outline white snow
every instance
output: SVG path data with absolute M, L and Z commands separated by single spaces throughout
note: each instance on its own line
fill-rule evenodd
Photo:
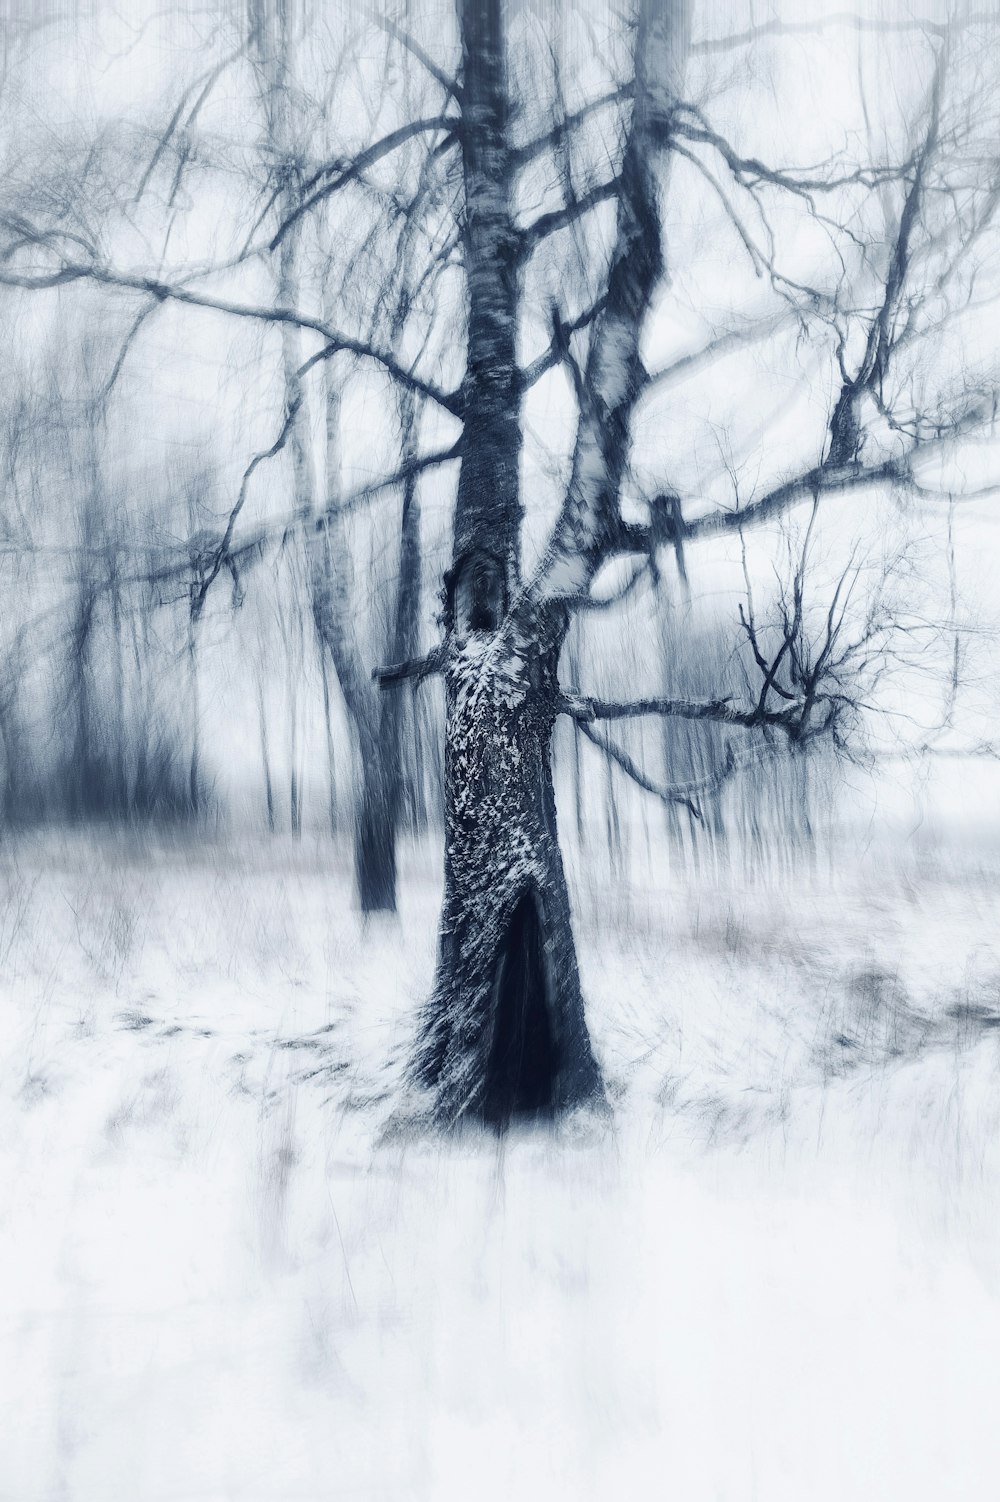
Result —
M 1000 1156 L 1000 968 L 995 871 L 905 861 L 876 871 L 844 866 L 835 884 L 800 874 L 781 888 L 676 878 L 656 889 L 575 882 L 588 1013 L 615 1106 L 611 1129 L 583 1121 L 507 1139 L 413 1137 L 390 1130 L 412 1018 L 432 976 L 438 883 L 426 851 L 406 857 L 402 921 L 363 925 L 351 909 L 348 871 L 326 844 L 141 848 L 85 839 L 9 845 L 0 859 L 0 1496 L 4 1502 L 385 1499 L 677 1498 L 679 1502 L 842 1502 L 995 1498 L 1000 1470 L 1000 1243 L 995 1206 Z

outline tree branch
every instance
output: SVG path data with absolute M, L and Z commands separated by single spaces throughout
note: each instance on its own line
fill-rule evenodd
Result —
M 448 447 L 417 456 L 403 463 L 389 477 L 365 484 L 340 498 L 338 502 L 338 509 L 343 513 L 349 512 L 389 489 L 395 488 L 427 470 L 461 458 L 464 445 L 460 439 Z
M 765 184 L 805 197 L 815 193 L 827 193 L 851 186 L 872 188 L 898 179 L 913 168 L 913 160 L 890 166 L 860 166 L 824 177 L 800 175 L 789 169 L 771 168 L 758 158 L 741 156 L 723 136 L 692 106 L 686 105 L 671 128 L 688 142 L 711 146 L 721 157 L 738 183 L 749 190 Z M 690 116 L 696 123 L 690 124 L 685 115 Z
M 669 365 L 655 371 L 647 372 L 643 390 L 644 399 L 658 388 L 663 389 L 696 373 L 716 359 L 752 343 L 766 339 L 789 325 L 792 319 L 791 311 L 786 309 L 771 317 L 763 319 L 745 328 L 731 330 L 716 337 L 695 351 L 679 357 Z
M 579 721 L 580 732 L 608 756 L 639 787 L 668 804 L 678 804 L 688 809 L 692 816 L 700 821 L 702 817 L 700 809 L 694 799 L 718 791 L 731 777 L 750 763 L 759 752 L 737 758 L 731 747 L 727 748 L 726 762 L 722 770 L 692 782 L 668 786 L 654 782 L 622 748 L 596 730 L 586 721 Z
M 522 394 L 533 386 L 550 370 L 559 364 L 566 356 L 569 338 L 575 333 L 590 325 L 602 312 L 606 300 L 603 295 L 596 302 L 570 322 L 565 322 L 555 313 L 556 330 L 547 350 L 521 370 L 519 377 L 519 390 Z
M 772 37 L 818 34 L 832 27 L 847 27 L 858 31 L 884 34 L 917 32 L 942 37 L 948 36 L 949 31 L 996 23 L 996 15 L 984 11 L 941 23 L 927 18 L 909 18 L 896 21 L 880 19 L 851 12 L 839 12 L 811 21 L 796 22 L 775 20 L 758 24 L 738 33 L 716 38 L 704 38 L 692 43 L 692 53 L 703 55 L 729 51 Z
M 288 409 L 276 440 L 268 449 L 255 455 L 245 469 L 237 499 L 230 513 L 225 530 L 196 589 L 192 591 L 191 608 L 192 615 L 196 620 L 202 613 L 208 592 L 228 559 L 230 546 L 237 522 L 246 500 L 250 480 L 260 464 L 276 456 L 284 447 L 292 430 L 301 402 L 296 400 Z
M 588 697 L 563 696 L 559 705 L 559 712 L 568 715 L 582 725 L 597 720 L 618 720 L 648 717 L 666 717 L 709 721 L 754 729 L 766 726 L 785 727 L 793 716 L 796 705 L 781 711 L 768 711 L 759 706 L 752 709 L 741 709 L 733 705 L 730 698 L 701 701 L 656 697 L 632 701 L 604 701 Z
M 680 98 L 689 39 L 690 4 L 683 0 L 664 7 L 653 0 L 643 0 L 634 36 L 635 96 L 629 133 L 617 182 L 616 234 L 608 276 L 606 302 L 590 344 L 571 475 L 563 506 L 529 589 L 536 598 L 551 601 L 582 596 L 621 530 L 619 496 L 627 458 L 631 418 L 646 377 L 640 351 L 643 323 L 664 265 L 659 203 L 661 181 L 654 168 L 670 133 L 670 123 Z
M 440 644 L 430 652 L 421 658 L 373 669 L 372 678 L 382 690 L 394 688 L 411 679 L 417 685 L 427 677 L 442 671 L 445 661 L 445 648 Z
M 520 231 L 518 254 L 522 264 L 531 256 L 544 239 L 572 224 L 600 204 L 616 197 L 621 189 L 621 177 L 617 176 L 607 181 L 593 186 L 589 191 L 558 208 L 542 215 Z
M 269 248 L 272 252 L 302 217 L 318 204 L 352 182 L 358 180 L 363 172 L 420 134 L 441 131 L 457 141 L 460 121 L 456 116 L 438 115 L 409 122 L 359 153 L 351 162 L 330 164 L 316 172 L 303 186 L 303 192 L 308 195 L 280 223 L 269 244 Z M 331 181 L 315 188 L 330 173 L 338 174 Z
M 924 139 L 915 160 L 913 179 L 906 195 L 887 272 L 882 302 L 869 328 L 864 355 L 858 370 L 851 379 L 846 375 L 829 423 L 829 460 L 835 464 L 857 458 L 863 436 L 859 419 L 859 405 L 864 392 L 870 392 L 880 402 L 894 347 L 894 322 L 901 303 L 912 256 L 911 241 L 918 222 L 924 196 L 927 168 L 938 142 L 941 100 L 946 52 L 942 46 L 935 61 L 934 76 L 928 103 L 928 124 Z
M 572 132 L 593 115 L 610 106 L 627 102 L 634 95 L 632 85 L 628 84 L 590 101 L 572 114 L 567 115 L 542 136 L 512 149 L 512 161 L 515 168 L 520 169 L 547 151 L 556 149 L 561 146 Z
M 439 84 L 444 91 L 460 105 L 463 101 L 463 92 L 457 81 L 440 68 L 409 32 L 402 28 L 389 17 L 375 16 L 376 24 L 410 53 Z
M 749 525 L 757 525 L 775 519 L 791 507 L 814 497 L 847 490 L 908 481 L 910 476 L 908 467 L 898 461 L 888 460 L 876 466 L 866 466 L 858 462 L 841 465 L 822 464 L 805 473 L 779 485 L 756 500 L 730 510 L 715 510 L 684 522 L 684 539 L 696 539 L 736 532 Z
M 316 333 L 327 341 L 325 348 L 302 368 L 301 374 L 317 361 L 340 352 L 350 353 L 378 364 L 391 378 L 460 418 L 462 414 L 461 394 L 444 392 L 402 366 L 391 353 L 378 349 L 365 341 L 335 330 L 325 321 L 290 308 L 270 307 L 233 301 L 178 284 L 164 282 L 154 277 L 123 272 L 99 263 L 67 263 L 55 273 L 35 276 L 25 276 L 1 269 L 0 283 L 35 290 L 46 289 L 81 280 L 88 280 L 113 289 L 143 293 L 159 302 L 170 301 L 247 320 L 279 325 L 284 324 Z
M 255 456 L 244 475 L 239 497 L 231 513 L 224 536 L 201 557 L 219 561 L 210 584 L 222 569 L 243 562 L 275 540 L 286 538 L 304 527 L 324 521 L 322 517 L 305 516 L 299 511 L 266 522 L 234 545 L 234 525 L 245 503 L 247 485 L 254 469 L 267 458 L 274 457 L 288 439 L 294 414 L 288 414 L 277 443 L 271 449 Z M 461 450 L 460 442 L 447 449 L 416 457 L 383 479 L 366 484 L 342 497 L 337 504 L 337 510 L 346 514 L 427 469 L 458 458 Z M 127 577 L 122 582 L 129 584 L 158 584 L 185 577 L 191 573 L 192 565 L 190 545 L 182 545 L 178 553 L 171 553 L 161 565 Z M 98 549 L 97 556 L 103 556 L 104 550 Z

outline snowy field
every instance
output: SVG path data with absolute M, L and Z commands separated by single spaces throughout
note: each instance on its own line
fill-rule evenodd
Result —
M 0 856 L 0 1384 L 0 1496 L 4 1502 L 304 1502 L 355 1497 L 411 1502 L 669 1498 L 682 1502 L 992 1501 L 1000 1494 L 1000 967 L 998 865 L 929 857 L 841 867 L 837 881 L 800 873 L 775 885 L 674 878 L 662 886 L 575 885 L 588 1014 L 614 1107 L 610 1125 L 586 1119 L 497 1141 L 474 1131 L 446 1139 L 406 1131 L 401 1071 L 416 1008 L 431 982 L 438 889 L 429 856 L 409 855 L 401 921 L 362 925 L 351 905 L 348 872 L 326 843 L 152 847 L 83 839 L 9 844 Z

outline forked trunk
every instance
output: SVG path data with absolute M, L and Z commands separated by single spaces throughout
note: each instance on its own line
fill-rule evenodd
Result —
M 502 1128 L 518 1118 L 543 1116 L 604 1097 L 584 1018 L 566 882 L 558 843 L 551 763 L 551 737 L 557 710 L 556 666 L 560 642 L 537 632 L 514 633 L 508 620 L 506 628 L 453 637 L 445 674 L 447 695 L 445 888 L 435 989 L 423 1020 L 415 1073 L 434 1090 L 438 1118 L 451 1122 L 468 1115 Z

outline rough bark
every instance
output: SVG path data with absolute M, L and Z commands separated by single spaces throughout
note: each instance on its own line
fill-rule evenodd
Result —
M 423 1020 L 416 1062 L 417 1078 L 434 1089 L 437 1117 L 448 1122 L 471 1116 L 501 1127 L 518 1117 L 542 1115 L 604 1098 L 585 1022 L 566 882 L 557 834 L 550 745 L 559 699 L 556 669 L 562 632 L 542 629 L 534 617 L 517 628 L 510 621 L 498 631 L 453 633 L 445 670 L 447 709 L 445 784 L 445 884 L 436 986 Z
M 512 589 L 519 570 L 520 503 L 518 477 L 521 436 L 519 405 L 520 376 L 516 358 L 519 240 L 511 205 L 513 162 L 508 129 L 509 113 L 501 0 L 459 0 L 463 50 L 462 135 L 465 194 L 465 259 L 468 295 L 468 356 L 461 398 L 464 417 L 463 455 L 455 507 L 454 556 L 456 560 L 485 545 L 506 564 L 508 589 Z

